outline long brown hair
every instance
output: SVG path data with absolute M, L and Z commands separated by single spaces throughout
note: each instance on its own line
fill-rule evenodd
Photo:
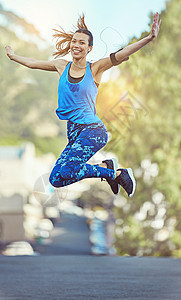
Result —
M 70 44 L 73 36 L 75 32 L 82 32 L 88 35 L 89 37 L 89 45 L 92 45 L 93 43 L 93 37 L 91 33 L 88 29 L 85 23 L 85 16 L 83 13 L 82 16 L 80 15 L 77 21 L 77 25 L 75 26 L 74 27 L 75 30 L 74 31 L 70 31 L 70 33 L 65 32 L 63 28 L 60 26 L 59 26 L 61 30 L 56 29 L 52 29 L 56 32 L 53 34 L 53 38 L 56 38 L 56 51 L 52 55 L 56 58 L 59 56 L 64 56 L 69 53 L 70 49 Z

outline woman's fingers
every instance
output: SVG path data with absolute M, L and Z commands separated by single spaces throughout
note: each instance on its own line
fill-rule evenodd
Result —
M 159 16 L 158 11 L 155 15 L 154 13 L 154 22 L 153 23 L 157 25 L 159 20 Z
M 161 18 L 159 21 L 159 16 L 158 11 L 155 15 L 154 13 L 154 19 L 152 27 L 152 31 L 153 37 L 157 37 L 159 31 L 159 27 L 161 23 Z
M 7 53 L 8 52 L 10 51 L 10 46 L 6 46 L 5 48 Z
M 159 16 L 158 11 L 155 15 L 155 19 L 158 24 Z
M 6 53 L 9 58 L 11 58 L 12 55 L 14 55 L 14 52 L 10 46 L 6 46 L 5 49 L 6 49 Z

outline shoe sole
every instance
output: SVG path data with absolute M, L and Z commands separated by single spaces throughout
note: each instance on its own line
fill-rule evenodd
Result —
M 130 177 L 133 183 L 133 189 L 132 193 L 129 195 L 130 199 L 133 195 L 135 191 L 136 186 L 136 182 L 134 177 L 133 172 L 131 168 L 128 168 L 127 170 Z
M 112 158 L 111 161 L 112 159 L 114 171 L 115 171 L 115 173 L 118 168 L 118 162 L 116 158 Z M 117 195 L 120 191 L 120 186 L 118 183 L 118 192 Z

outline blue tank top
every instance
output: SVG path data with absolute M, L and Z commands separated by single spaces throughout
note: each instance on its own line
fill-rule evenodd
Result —
M 88 61 L 87 64 L 85 74 L 83 78 L 80 82 L 76 83 L 70 83 L 68 80 L 68 73 L 70 66 L 72 62 L 69 62 L 66 67 L 59 80 L 58 91 L 58 107 L 56 111 L 57 116 L 62 120 L 70 120 L 73 122 L 81 124 L 89 124 L 98 122 L 102 122 L 98 116 L 97 116 L 95 104 L 96 104 L 96 100 L 98 89 L 94 81 L 92 73 L 90 68 L 90 64 Z

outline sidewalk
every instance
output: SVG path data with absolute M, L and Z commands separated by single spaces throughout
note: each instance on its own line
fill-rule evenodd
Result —
M 91 299 L 108 300 L 118 299 L 131 300 L 181 300 L 181 286 L 180 282 L 181 276 L 181 260 L 170 258 L 134 257 L 97 257 L 89 255 L 82 256 L 78 255 L 73 256 L 71 255 L 49 256 L 44 255 L 37 257 L 8 257 L 0 256 L 0 300 L 11 300 L 18 299 L 22 300 L 31 299 L 36 300 L 41 299 L 54 300 L 52 299 L 73 300 L 87 300 Z

